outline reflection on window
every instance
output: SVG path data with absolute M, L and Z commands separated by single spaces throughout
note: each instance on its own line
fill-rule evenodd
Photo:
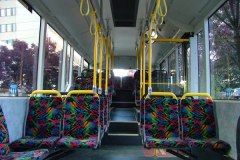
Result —
M 67 86 L 69 83 L 69 78 L 70 64 L 70 59 L 71 51 L 71 47 L 68 43 L 67 49 L 67 53 L 66 62 L 67 60 L 66 65 L 66 82 L 65 80 Z
M 62 59 L 63 41 L 62 37 L 60 37 L 60 35 L 48 25 L 47 26 L 47 30 L 45 56 L 44 73 L 44 77 L 43 88 L 46 89 L 59 89 L 60 85 L 60 81 L 61 77 L 60 72 L 61 67 L 60 69 Z
M 182 45 L 181 44 L 178 48 L 178 61 L 177 59 L 178 63 L 178 66 L 177 66 L 179 70 L 179 77 L 178 78 L 180 83 L 183 83 L 184 79 L 185 81 L 184 76 L 184 72 L 183 65 L 184 67 L 183 62 L 184 64 L 183 59 Z
M 205 63 L 204 58 L 204 42 L 203 31 L 202 31 L 197 34 L 198 56 L 198 74 L 199 84 L 198 82 L 199 86 L 198 85 L 199 89 L 199 92 L 204 92 L 205 90 L 205 75 L 206 71 L 204 67 L 203 67 Z
M 211 69 L 210 67 L 211 81 L 211 94 L 214 98 L 219 99 L 227 99 L 238 98 L 233 96 L 236 95 L 233 93 L 235 88 L 239 88 L 240 86 L 240 43 L 239 38 L 240 40 L 239 32 L 240 28 L 238 24 L 240 19 L 239 13 L 238 7 L 240 2 L 238 1 L 228 1 L 209 18 L 209 28 L 210 28 L 209 32 L 210 48 L 210 61 Z M 239 17 L 237 19 L 231 17 Z
M 8 16 L 17 15 L 14 19 L 10 17 L 6 17 L 1 20 L 2 25 L 0 25 L 0 96 L 9 95 L 8 90 L 10 84 L 17 84 L 18 88 L 19 96 L 24 95 L 31 92 L 36 89 L 37 75 L 37 68 L 38 48 L 39 38 L 40 20 L 40 16 L 35 13 L 34 11 L 31 13 L 23 6 L 16 0 L 9 1 L 10 6 L 16 6 L 13 8 L 1 9 L 0 12 L 1 16 Z M 26 33 L 24 30 L 17 30 L 16 25 L 21 25 L 26 27 L 31 26 Z M 15 8 L 19 9 L 16 15 Z M 0 5 L 4 2 L 0 2 Z
M 88 62 L 84 60 L 84 66 L 83 64 L 84 69 L 88 69 L 89 64 L 88 63 Z
M 170 75 L 169 74 L 171 81 L 171 82 L 176 83 L 176 57 L 175 52 L 174 52 L 170 54 L 169 59 L 169 73 Z
M 78 77 L 76 76 L 80 75 L 80 70 L 81 64 L 80 66 L 81 62 L 81 57 L 78 52 L 74 51 L 74 55 L 73 68 L 73 78 Z

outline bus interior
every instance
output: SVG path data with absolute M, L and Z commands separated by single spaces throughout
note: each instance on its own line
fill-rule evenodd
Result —
M 133 160 L 144 159 L 189 160 L 225 160 L 240 159 L 240 144 L 239 135 L 240 123 L 238 119 L 240 115 L 239 101 L 240 73 L 240 0 L 234 0 L 94 0 L 0 0 L 0 159 L 27 159 L 66 160 L 93 159 L 116 160 L 120 159 Z

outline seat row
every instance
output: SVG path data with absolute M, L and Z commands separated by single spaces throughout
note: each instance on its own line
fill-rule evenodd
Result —
M 23 137 L 11 143 L 10 146 L 15 150 L 23 150 L 31 148 L 46 148 L 53 149 L 57 147 L 60 148 L 91 148 L 96 149 L 101 143 L 101 139 L 103 135 L 106 130 L 108 123 L 108 113 L 106 116 L 107 110 L 107 101 L 100 97 L 96 94 L 90 95 L 84 94 L 76 95 L 72 95 L 68 97 L 62 98 L 59 92 L 55 91 L 53 92 L 59 95 L 55 97 L 31 96 L 29 102 L 27 119 L 26 120 L 25 133 Z M 33 93 L 39 93 L 37 91 Z
M 3 160 L 20 160 L 24 159 L 29 160 L 39 160 L 43 159 L 48 156 L 49 152 L 47 149 L 40 149 L 23 152 L 12 152 L 10 147 L 9 146 L 9 135 L 6 123 L 6 119 L 3 113 L 1 106 L 0 107 L 0 159 Z
M 210 149 L 218 152 L 222 154 L 228 154 L 231 148 L 229 144 L 217 138 L 216 125 L 214 114 L 214 107 L 212 98 L 207 94 L 197 93 L 184 95 L 181 100 L 177 100 L 176 96 L 172 93 L 166 92 L 160 92 L 159 96 L 149 96 L 142 98 L 141 105 L 141 128 L 144 141 L 145 147 L 150 148 L 158 148 L 179 149 L 183 149 L 188 150 L 194 148 L 199 148 Z M 194 99 L 193 96 L 206 96 L 206 99 L 199 99 L 201 98 Z

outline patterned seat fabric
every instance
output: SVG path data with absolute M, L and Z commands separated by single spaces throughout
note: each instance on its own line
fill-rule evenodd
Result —
M 0 156 L 0 159 L 3 160 L 43 160 L 46 156 L 47 158 L 47 156 L 49 152 L 47 149 L 38 149 L 40 150 L 36 150 L 24 152 L 10 152 L 9 154 Z
M 46 149 L 42 149 L 30 151 L 24 152 L 12 152 L 10 151 L 9 142 L 9 138 L 8 133 L 5 116 L 4 117 L 3 112 L 1 106 L 0 107 L 0 144 L 0 159 L 3 160 L 39 160 L 43 159 L 48 156 L 49 151 Z
M 93 79 L 91 78 L 78 78 L 75 83 L 74 88 L 74 90 L 92 90 L 93 84 Z
M 101 137 L 103 137 L 105 128 L 105 115 L 106 101 L 106 97 L 104 95 L 100 95 L 100 119 L 101 133 Z
M 29 108 L 26 125 L 26 129 L 25 136 L 15 141 L 11 144 L 11 147 L 15 149 L 28 148 L 51 148 L 55 146 L 56 141 L 60 139 L 61 123 L 61 122 L 63 118 L 63 109 L 62 98 L 60 97 L 31 97 L 29 101 Z
M 146 147 L 157 148 L 183 148 L 188 147 L 186 143 L 180 139 L 179 134 L 179 121 L 178 104 L 176 99 L 160 97 L 156 97 L 152 98 L 146 98 L 145 101 L 145 131 L 146 143 Z
M 91 95 L 77 95 L 75 96 L 67 97 L 67 98 L 65 102 L 64 127 L 64 137 L 60 139 L 57 143 L 58 147 L 79 148 L 97 148 L 98 144 L 99 133 L 98 129 L 99 123 L 99 111 L 100 113 L 99 104 L 99 98 Z
M 180 110 L 181 114 L 181 120 L 183 127 L 183 139 L 187 141 L 189 147 L 197 147 L 210 148 L 214 150 L 218 151 L 222 153 L 227 154 L 230 150 L 231 149 L 230 145 L 223 141 L 218 140 L 216 137 L 216 129 L 214 116 L 213 107 L 213 101 L 210 99 L 185 99 L 181 100 Z
M 89 78 L 93 79 L 93 73 L 94 73 L 92 69 L 84 69 L 81 73 L 81 77 L 84 78 Z

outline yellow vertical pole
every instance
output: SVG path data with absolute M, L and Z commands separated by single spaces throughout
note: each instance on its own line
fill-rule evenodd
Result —
M 143 48 L 143 54 L 142 52 L 143 56 L 143 82 L 142 87 L 143 85 L 143 91 L 142 96 L 144 96 L 146 91 L 145 90 L 146 85 L 145 87 L 146 75 L 145 73 L 147 72 L 145 72 L 146 68 L 146 64 L 145 60 L 146 62 L 145 58 L 146 54 L 145 53 L 145 37 L 146 39 L 145 34 L 144 32 L 143 39 L 143 46 L 142 44 Z
M 109 56 L 108 54 L 109 62 L 109 73 L 111 76 L 111 69 L 112 63 L 111 59 L 112 49 L 112 43 L 110 39 L 110 41 L 109 44 L 110 42 L 109 48 L 110 46 L 109 51 Z
M 93 83 L 93 92 L 96 93 L 97 91 L 96 92 L 97 88 L 96 84 L 97 68 L 97 61 L 98 45 L 98 25 L 96 21 L 96 17 L 95 12 L 93 12 L 95 21 L 95 33 L 94 37 L 95 35 L 94 40 L 94 68 Z
M 100 96 L 102 93 L 102 66 L 103 52 L 103 43 L 104 39 L 103 35 L 101 35 L 100 42 L 100 56 L 99 69 L 100 69 L 99 78 L 98 93 Z
M 108 59 L 109 53 L 109 40 L 107 37 L 105 41 L 107 42 L 105 42 L 106 46 L 105 45 L 106 49 L 106 68 L 105 83 L 105 95 L 108 95 L 108 74 L 109 62 L 108 64 L 109 60 L 109 57 Z
M 152 79 L 152 74 L 151 76 L 152 72 L 152 42 L 151 44 L 152 40 L 152 35 L 151 37 L 152 31 L 152 23 L 153 17 L 150 22 L 148 34 L 148 44 L 149 42 L 148 51 L 148 94 L 151 95 L 152 91 L 152 83 L 151 85 Z
M 143 63 L 142 58 L 143 54 L 142 56 L 143 50 L 142 41 L 143 37 L 141 35 L 140 44 L 140 53 L 139 51 L 140 55 L 140 99 L 141 99 L 143 95 L 142 96 L 142 92 L 143 86 L 142 88 L 143 78 L 142 80 L 143 75 L 142 70 L 143 72 Z
M 139 55 L 139 51 L 137 46 L 136 49 L 136 68 L 138 71 L 138 67 Z
M 110 64 L 112 64 L 111 69 L 115 68 L 114 67 L 114 52 L 112 47 L 112 53 L 111 51 L 112 55 L 111 53 L 111 59 L 112 63 Z

